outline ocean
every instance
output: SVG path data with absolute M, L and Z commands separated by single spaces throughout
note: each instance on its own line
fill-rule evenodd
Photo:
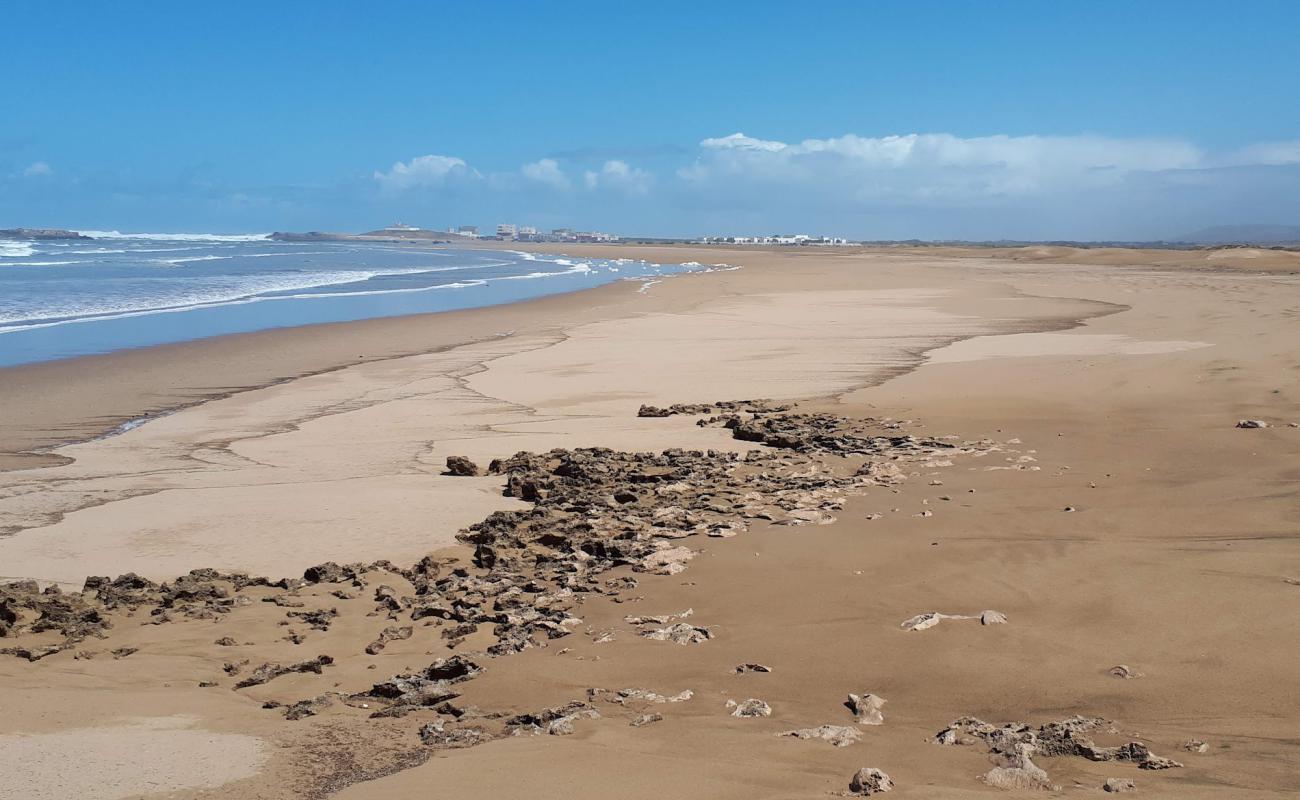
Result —
M 609 260 L 532 254 L 515 251 L 360 242 L 285 243 L 270 240 L 266 235 L 142 234 L 86 231 L 92 239 L 65 241 L 0 241 L 0 367 L 270 328 L 489 306 L 597 286 L 619 280 L 655 281 L 674 274 L 724 267 L 697 264 L 669 265 L 626 259 Z

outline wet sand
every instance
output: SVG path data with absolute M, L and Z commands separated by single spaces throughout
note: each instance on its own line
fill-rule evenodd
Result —
M 516 713 L 582 699 L 589 687 L 694 691 L 651 726 L 630 728 L 620 708 L 576 724 L 574 735 L 507 738 L 464 750 L 429 750 L 414 733 L 432 712 L 376 721 L 341 703 L 294 723 L 260 704 L 364 689 L 399 670 L 489 645 L 485 629 L 453 647 L 430 627 L 371 656 L 361 651 L 383 625 L 368 599 L 337 601 L 323 585 L 301 591 L 307 607 L 338 607 L 337 621 L 298 644 L 283 641 L 285 608 L 266 602 L 216 618 L 147 626 L 129 617 L 77 649 L 140 648 L 128 657 L 0 659 L 6 706 L 0 734 L 77 736 L 175 707 L 202 729 L 275 743 L 256 775 L 177 796 L 300 797 L 331 795 L 354 797 L 426 797 L 429 785 L 459 796 L 609 797 L 826 797 L 864 765 L 888 771 L 900 797 L 982 797 L 992 790 L 975 778 L 992 767 L 985 747 L 938 747 L 927 740 L 959 716 L 1040 724 L 1075 714 L 1104 717 L 1184 768 L 1157 772 L 1076 758 L 1037 759 L 1064 792 L 1097 795 L 1106 777 L 1132 778 L 1146 797 L 1283 797 L 1297 792 L 1293 650 L 1300 628 L 1294 522 L 1300 509 L 1300 393 L 1295 336 L 1300 278 L 1229 270 L 1141 268 L 1140 254 L 1074 266 L 953 253 L 780 252 L 617 248 L 621 256 L 740 263 L 741 271 L 677 277 L 646 290 L 625 284 L 501 309 L 258 334 L 85 361 L 76 381 L 57 363 L 15 382 L 0 372 L 0 392 L 31 414 L 5 426 L 7 446 L 89 429 L 140 405 L 315 373 L 194 406 L 112 438 L 49 450 L 44 467 L 0 472 L 0 573 L 77 585 L 85 575 L 133 571 L 161 580 L 198 566 L 287 575 L 324 560 L 410 563 L 431 551 L 468 562 L 455 530 L 521 501 L 500 497 L 502 478 L 441 476 L 446 455 L 466 455 L 480 463 L 521 451 L 594 445 L 637 451 L 679 447 L 750 450 L 722 428 L 695 426 L 694 417 L 636 418 L 637 407 L 764 396 L 800 402 L 799 410 L 911 420 L 914 432 L 998 441 L 1005 452 L 920 472 L 901 485 L 850 496 L 833 525 L 755 525 L 735 538 L 682 540 L 700 553 L 680 575 L 641 575 L 632 605 L 594 596 L 581 605 L 582 627 L 547 646 L 493 659 L 457 702 Z M 884 726 L 862 726 L 862 741 L 844 748 L 775 736 L 788 729 L 853 722 L 842 702 L 849 691 L 886 697 Z M 220 667 L 234 658 L 289 663 L 321 653 L 337 659 L 324 676 L 293 675 L 238 693 Z M 698 646 L 646 641 L 622 617 L 686 610 L 718 635 Z M 986 608 L 1006 613 L 1008 625 L 953 622 L 909 633 L 899 623 L 924 611 L 977 615 Z M 143 365 L 136 385 L 106 390 L 112 410 L 77 413 L 128 357 Z M 735 719 L 724 703 L 755 696 L 771 703 L 770 718 Z M 746 661 L 770 665 L 772 673 L 733 674 Z M 1243 417 L 1269 421 L 1261 431 L 1233 427 Z M 147 774 L 115 796 L 146 793 Z M 1124 681 L 1108 672 L 1121 663 L 1141 675 Z M 1206 741 L 1206 754 L 1181 749 L 1188 739 Z M 213 645 L 224 633 L 250 645 Z

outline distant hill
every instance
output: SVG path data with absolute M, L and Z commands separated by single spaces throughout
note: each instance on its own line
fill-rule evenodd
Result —
M 1209 227 L 1177 237 L 1177 241 L 1202 244 L 1281 244 L 1300 243 L 1300 225 L 1278 225 L 1253 224 L 1249 225 L 1228 225 Z

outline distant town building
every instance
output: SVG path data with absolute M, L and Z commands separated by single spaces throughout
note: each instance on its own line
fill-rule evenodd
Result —
M 498 224 L 496 230 L 496 234 L 499 238 L 512 240 L 517 236 L 518 230 L 515 224 Z
M 532 226 L 522 226 L 518 228 L 518 236 L 537 236 L 539 233 L 537 228 Z
M 479 231 L 478 226 L 472 225 L 462 225 L 457 228 L 455 232 L 461 235 L 473 237 L 477 238 L 479 235 Z
M 805 246 L 842 246 L 850 243 L 847 239 L 840 237 L 815 237 L 804 234 L 779 234 L 781 235 L 759 236 L 701 237 L 698 241 L 705 244 L 767 244 Z
M 405 233 L 414 232 L 422 230 L 420 227 L 410 226 L 400 222 L 396 222 L 384 228 L 382 231 L 394 233 Z

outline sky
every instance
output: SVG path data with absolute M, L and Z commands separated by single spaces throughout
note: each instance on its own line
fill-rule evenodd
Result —
M 428 227 L 505 222 L 663 236 L 805 233 L 871 239 L 1168 239 L 1211 224 L 1300 224 L 1300 3 L 1072 0 L 840 2 L 399 2 L 41 2 L 11 4 L 0 28 L 0 225 L 157 232 L 363 231 L 397 221 Z

